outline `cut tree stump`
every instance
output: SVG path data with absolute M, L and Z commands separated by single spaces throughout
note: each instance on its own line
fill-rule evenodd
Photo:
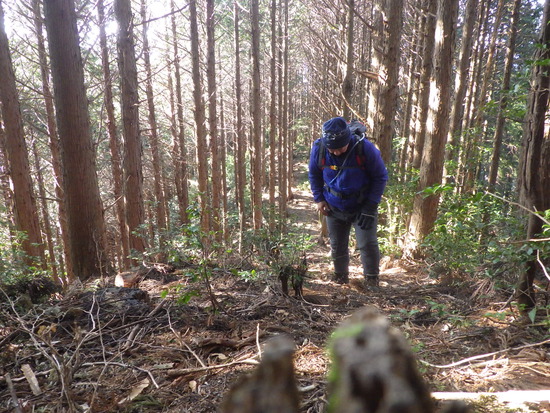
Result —
M 252 374 L 241 378 L 229 391 L 221 405 L 220 413 L 297 413 L 299 409 L 299 397 L 296 380 L 294 374 L 293 360 L 294 344 L 290 338 L 281 335 L 273 338 L 266 345 L 261 362 Z
M 368 307 L 357 312 L 343 322 L 335 332 L 331 344 L 332 367 L 329 376 L 329 412 L 348 413 L 416 412 L 421 413 L 433 413 L 435 408 L 426 384 L 418 372 L 414 356 L 407 342 L 400 331 L 390 325 L 388 319 L 384 317 L 373 307 Z

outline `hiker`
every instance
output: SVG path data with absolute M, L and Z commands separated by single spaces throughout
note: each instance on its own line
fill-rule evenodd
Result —
M 380 255 L 377 236 L 378 205 L 385 188 L 388 177 L 387 171 L 379 150 L 364 136 L 365 126 L 359 123 L 361 136 L 351 131 L 350 126 L 343 117 L 334 117 L 323 124 L 322 137 L 316 140 L 312 147 L 309 164 L 309 179 L 314 200 L 320 213 L 326 216 L 334 270 L 332 280 L 340 284 L 347 284 L 349 280 L 349 239 L 351 227 L 354 226 L 356 237 L 356 247 L 360 252 L 366 288 L 379 287 L 379 267 Z

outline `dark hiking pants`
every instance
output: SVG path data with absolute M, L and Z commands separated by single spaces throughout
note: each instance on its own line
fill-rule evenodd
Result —
M 333 209 L 332 214 L 326 217 L 331 247 L 331 251 L 335 273 L 340 275 L 349 274 L 349 238 L 352 225 L 355 229 L 356 239 L 356 246 L 360 253 L 364 276 L 371 275 L 379 275 L 380 252 L 377 237 L 377 215 L 372 227 L 368 230 L 361 229 L 357 224 L 356 213 L 351 214 L 341 211 Z

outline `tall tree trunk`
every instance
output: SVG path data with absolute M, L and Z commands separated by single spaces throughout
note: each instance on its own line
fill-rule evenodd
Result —
M 44 231 L 46 237 L 47 245 L 48 257 L 47 261 L 52 272 L 52 278 L 57 284 L 61 284 L 61 279 L 60 281 L 56 260 L 56 256 L 54 248 L 54 242 L 52 232 L 50 217 L 48 210 L 48 205 L 42 170 L 35 139 L 33 139 L 32 146 L 38 190 L 40 197 L 40 206 Z
M 221 205 L 222 213 L 222 231 L 224 235 L 224 241 L 227 245 L 230 240 L 229 224 L 228 203 L 227 167 L 227 149 L 228 145 L 227 134 L 227 127 L 225 119 L 224 101 L 223 90 L 220 90 L 219 96 L 220 116 L 220 156 L 221 178 L 221 197 L 222 207 Z M 222 60 L 218 58 L 218 76 L 221 76 L 222 72 Z
M 372 54 L 370 71 L 374 74 L 373 79 L 369 84 L 369 103 L 367 107 L 369 108 L 367 122 L 368 132 L 372 138 L 373 142 L 378 145 L 377 138 L 377 130 L 379 123 L 380 110 L 381 76 L 383 56 L 384 22 L 384 18 L 383 9 L 385 0 L 374 0 L 372 3 L 372 17 L 373 25 L 371 33 L 372 45 Z
M 12 252 L 16 253 L 15 227 L 14 214 L 11 212 L 14 210 L 13 199 L 13 194 L 11 190 L 9 175 L 9 167 L 5 145 L 6 138 L 3 123 L 0 115 L 0 191 L 4 202 L 3 204 L 5 209 L 1 212 L 5 215 L 5 221 L 8 227 L 10 244 Z
M 96 171 L 94 148 L 92 142 L 86 92 L 84 85 L 84 71 L 80 51 L 75 9 L 73 0 L 50 0 L 45 3 L 45 18 L 51 59 L 55 101 L 64 173 L 64 190 L 66 199 L 71 259 L 74 273 L 82 280 L 103 275 L 110 270 L 105 245 L 105 227 Z
M 281 164 L 280 180 L 281 180 L 279 201 L 280 219 L 280 229 L 283 233 L 286 227 L 287 207 L 287 202 L 290 198 L 291 194 L 290 176 L 291 172 L 289 136 L 289 52 L 289 34 L 288 15 L 289 9 L 288 4 L 288 0 L 282 0 L 281 39 L 281 57 L 280 55 L 281 68 L 280 75 L 281 79 L 280 84 L 280 111 L 281 115 L 280 138 L 280 145 L 282 149 L 279 159 L 281 159 L 280 166 Z
M 43 29 L 43 19 L 40 7 L 42 1 L 38 0 L 32 1 L 34 23 L 37 39 L 37 48 L 40 65 L 42 88 L 50 146 L 52 157 L 52 165 L 55 178 L 54 187 L 55 194 L 57 198 L 57 203 L 63 248 L 64 258 L 66 263 L 67 275 L 68 280 L 72 280 L 76 277 L 72 272 L 72 266 L 70 262 L 69 245 L 69 238 L 67 224 L 67 215 L 63 187 L 63 169 L 60 150 L 60 146 L 55 116 L 54 101 L 50 84 L 50 74 L 46 51 Z
M 418 131 L 414 145 L 414 152 L 412 166 L 415 169 L 419 169 L 421 164 L 427 131 L 427 122 L 429 111 L 430 83 L 434 68 L 433 54 L 435 42 L 436 16 L 437 4 L 436 0 L 425 0 L 426 20 L 423 42 L 424 47 L 422 57 L 423 64 L 420 77 L 419 108 L 419 118 L 417 124 L 421 125 Z
M 222 241 L 223 237 L 221 222 L 223 218 L 221 214 L 221 198 L 222 192 L 220 144 L 219 139 L 218 123 L 217 102 L 216 66 L 215 49 L 215 25 L 214 0 L 206 0 L 206 21 L 207 43 L 207 73 L 208 107 L 208 120 L 210 135 L 212 181 L 212 228 L 215 233 L 215 237 L 218 242 Z
M 431 104 L 428 119 L 430 126 L 427 136 L 420 171 L 419 192 L 415 197 L 410 226 L 411 241 L 408 246 L 408 250 L 414 254 L 418 252 L 418 244 L 432 229 L 438 212 L 439 194 L 434 194 L 426 196 L 420 191 L 442 182 L 443 163 L 445 146 L 449 126 L 448 121 L 450 105 L 453 48 L 458 10 L 458 2 L 449 3 L 445 0 L 438 0 L 437 7 L 437 14 L 436 33 L 440 33 L 440 38 L 435 44 L 433 60 L 434 70 L 431 81 L 430 100 Z
M 151 145 L 150 143 L 153 163 L 153 177 L 154 195 L 156 218 L 158 228 L 156 230 L 159 234 L 159 243 L 161 250 L 164 243 L 164 233 L 167 227 L 167 212 L 164 207 L 165 207 L 164 191 L 162 185 L 162 158 L 160 152 L 160 147 L 158 133 L 158 129 L 154 99 L 153 82 L 153 75 L 151 67 L 150 48 L 149 46 L 146 4 L 145 0 L 141 0 L 141 16 L 143 24 L 142 41 L 143 39 L 143 51 L 146 74 L 146 93 L 148 109 L 148 116 L 151 133 Z
M 276 158 L 277 150 L 276 144 L 277 128 L 277 75 L 276 67 L 277 59 L 277 29 L 276 25 L 277 5 L 277 0 L 271 0 L 270 14 L 271 22 L 271 36 L 270 83 L 269 136 L 269 227 L 270 233 L 274 233 L 276 229 L 276 221 L 275 214 L 276 210 L 275 195 L 278 175 L 277 170 Z M 280 184 L 280 176 L 279 178 L 279 186 Z
M 379 98 L 379 106 L 378 123 L 375 127 L 374 135 L 374 139 L 378 144 L 383 159 L 386 164 L 390 164 L 392 157 L 392 143 L 395 133 L 395 121 L 399 95 L 399 73 L 401 49 L 401 38 L 403 26 L 403 0 L 385 0 L 383 3 L 384 17 L 385 15 L 383 42 L 379 47 L 383 47 L 382 60 L 382 64 L 379 79 L 381 82 Z
M 464 21 L 461 40 L 462 41 L 459 60 L 459 66 L 456 74 L 455 85 L 455 97 L 451 113 L 451 117 L 448 140 L 450 148 L 447 153 L 446 160 L 454 160 L 458 152 L 458 145 L 462 131 L 462 124 L 464 113 L 465 95 L 466 95 L 472 51 L 473 35 L 476 19 L 476 12 L 478 4 L 478 0 L 468 0 L 465 9 Z
M 11 60 L 8 40 L 5 29 L 3 8 L 0 0 L 0 80 L 0 100 L 5 131 L 6 139 L 5 145 L 10 169 L 10 176 L 13 186 L 16 229 L 24 234 L 22 241 L 22 249 L 27 255 L 27 264 L 32 265 L 45 265 L 44 248 L 41 235 L 36 201 L 33 194 L 33 188 L 27 150 L 15 77 Z
M 400 182 L 404 182 L 409 159 L 410 159 L 409 152 L 413 145 L 412 126 L 414 117 L 413 114 L 413 102 L 418 96 L 419 75 L 418 70 L 419 59 L 421 51 L 421 43 L 418 39 L 423 32 L 426 19 L 422 17 L 422 13 L 416 12 L 413 18 L 417 23 L 414 27 L 412 38 L 415 39 L 415 44 L 409 55 L 409 62 L 407 82 L 407 98 L 403 120 L 403 144 L 399 158 L 399 172 L 398 176 Z
M 484 64 L 487 48 L 489 43 L 490 31 L 489 24 L 491 19 L 487 18 L 492 0 L 482 0 L 476 26 L 477 32 L 474 50 L 470 64 L 470 70 L 471 74 L 466 95 L 465 113 L 464 114 L 461 127 L 460 142 L 457 146 L 458 152 L 458 170 L 455 175 L 457 184 L 457 192 L 462 194 L 465 190 L 465 184 L 467 173 L 467 163 L 468 159 L 471 155 L 472 138 L 475 121 L 476 112 L 480 104 L 481 98 L 479 95 L 479 90 L 481 86 L 484 69 Z
M 251 52 L 252 56 L 252 93 L 251 106 L 252 128 L 252 176 L 253 188 L 252 195 L 253 219 L 254 229 L 259 230 L 262 226 L 262 128 L 261 97 L 260 90 L 260 39 L 259 16 L 259 0 L 251 0 L 251 26 L 252 48 Z
M 142 155 L 142 150 L 139 120 L 139 104 L 137 71 L 135 53 L 133 27 L 134 29 L 133 16 L 130 0 L 115 0 L 114 4 L 118 27 L 118 63 L 120 75 L 124 142 L 124 156 L 123 160 L 124 180 L 124 189 L 126 205 L 126 223 L 128 227 L 130 249 L 140 253 L 145 252 L 146 244 L 142 228 L 145 222 L 144 217 Z
M 234 5 L 234 32 L 235 54 L 235 91 L 236 121 L 234 137 L 235 162 L 235 194 L 239 215 L 239 251 L 241 251 L 244 231 L 246 222 L 245 213 L 245 195 L 246 170 L 244 160 L 244 154 L 246 150 L 246 141 L 242 117 L 242 97 L 241 74 L 240 51 L 239 5 L 235 0 Z
M 205 124 L 205 107 L 202 94 L 202 80 L 200 68 L 199 36 L 197 18 L 196 0 L 192 0 L 189 4 L 190 12 L 190 27 L 191 45 L 192 67 L 194 110 L 196 140 L 196 149 L 198 164 L 198 178 L 199 200 L 201 216 L 201 229 L 205 235 L 210 231 L 211 227 L 209 204 L 208 180 L 207 135 Z
M 503 137 L 505 118 L 505 113 L 507 106 L 508 98 L 508 94 L 510 90 L 510 81 L 514 58 L 516 37 L 517 37 L 518 23 L 521 4 L 521 0 L 515 0 L 510 25 L 510 33 L 507 47 L 504 70 L 504 74 L 497 118 L 493 141 L 494 142 L 488 181 L 488 185 L 490 192 L 494 189 L 497 179 Z
M 496 57 L 496 48 L 500 26 L 504 10 L 506 0 L 499 0 L 494 21 L 489 49 L 487 55 L 487 61 L 483 73 L 483 78 L 479 93 L 480 101 L 475 107 L 478 109 L 475 115 L 473 127 L 474 132 L 469 143 L 469 151 L 465 158 L 464 186 L 463 191 L 468 193 L 474 187 L 476 176 L 475 172 L 480 161 L 480 151 L 478 151 L 478 146 L 483 134 L 483 125 L 486 119 L 485 112 L 485 107 L 488 101 L 488 91 L 491 78 L 494 76 L 494 66 Z
M 353 90 L 353 75 L 354 67 L 353 63 L 354 59 L 354 40 L 355 0 L 347 0 L 347 13 L 346 24 L 347 28 L 346 33 L 346 49 L 345 72 L 343 78 L 341 89 L 341 93 L 343 102 L 342 113 L 344 118 L 350 120 L 351 114 L 351 105 Z
M 183 111 L 183 100 L 181 82 L 181 69 L 179 51 L 179 43 L 177 33 L 177 29 L 174 0 L 171 0 L 171 9 L 172 13 L 171 18 L 174 68 L 175 74 L 176 89 L 177 121 L 174 126 L 174 155 L 176 159 L 175 166 L 175 177 L 176 187 L 179 204 L 180 219 L 183 224 L 187 224 L 189 220 L 187 213 L 189 205 L 188 180 L 188 155 L 185 143 L 185 123 Z
M 124 194 L 123 189 L 123 173 L 121 165 L 120 144 L 120 140 L 116 122 L 112 88 L 112 78 L 109 60 L 109 56 L 105 26 L 106 19 L 104 9 L 104 4 L 103 0 L 98 0 L 97 6 L 98 10 L 99 28 L 99 35 L 104 86 L 104 101 L 107 119 L 107 129 L 109 137 L 109 145 L 111 157 L 111 171 L 113 178 L 113 187 L 117 221 L 120 234 L 120 246 L 117 247 L 119 258 L 119 266 L 126 269 L 131 266 L 128 230 L 126 223 Z
M 522 148 L 519 169 L 519 179 L 520 201 L 525 207 L 532 211 L 544 211 L 550 209 L 550 136 L 545 133 L 545 121 L 549 110 L 550 67 L 548 63 L 550 56 L 550 0 L 546 0 L 541 25 L 541 32 L 537 43 L 542 46 L 537 48 L 532 71 L 532 85 L 524 125 Z M 525 272 L 521 274 L 517 289 L 518 293 L 518 303 L 528 310 L 536 305 L 533 284 L 538 264 L 533 256 Z M 543 221 L 532 213 L 528 216 L 527 238 L 532 239 L 542 232 Z

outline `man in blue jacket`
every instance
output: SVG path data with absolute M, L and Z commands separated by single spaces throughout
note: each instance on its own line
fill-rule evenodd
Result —
M 387 171 L 379 150 L 363 136 L 352 134 L 349 125 L 343 117 L 334 117 L 323 124 L 322 137 L 314 142 L 311 152 L 309 164 L 309 179 L 312 192 L 319 212 L 326 216 L 334 268 L 333 281 L 342 284 L 349 283 L 349 239 L 351 227 L 355 228 L 357 249 L 360 251 L 366 287 L 377 287 L 379 283 L 379 267 L 380 255 L 377 236 L 377 210 L 388 179 Z

